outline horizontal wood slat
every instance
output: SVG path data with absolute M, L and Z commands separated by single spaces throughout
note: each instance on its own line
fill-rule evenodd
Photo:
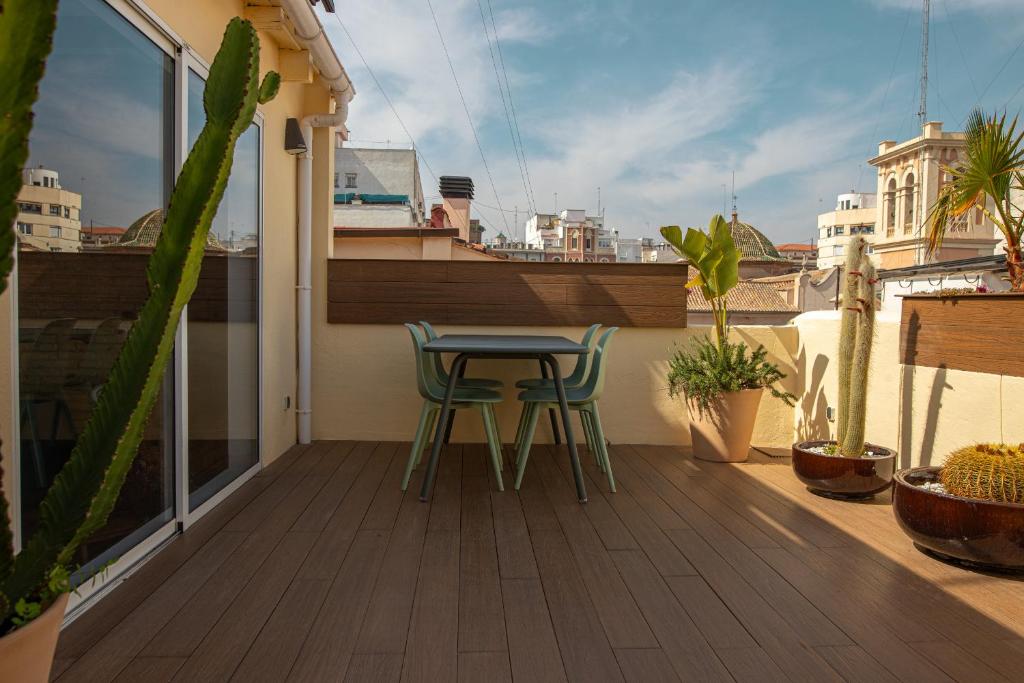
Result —
M 148 295 L 146 272 L 149 253 L 87 252 L 65 253 L 26 252 L 18 253 L 19 315 L 22 319 L 46 319 L 65 317 L 87 320 L 99 320 L 111 317 L 136 318 Z M 204 259 L 198 284 L 189 305 L 189 320 L 200 322 L 256 322 L 258 312 L 258 261 L 255 257 L 209 254 Z
M 1024 334 L 1024 294 L 989 294 L 945 297 L 937 296 L 921 296 L 905 297 L 903 301 L 900 337 L 900 357 L 903 364 L 1017 376 L 1024 376 L 1024 357 L 1018 343 Z
M 681 264 L 607 264 L 565 263 L 366 260 L 338 260 L 327 262 L 328 322 L 338 324 L 396 324 L 424 319 L 439 324 L 480 325 L 581 326 L 597 322 L 607 325 L 638 327 L 686 327 L 686 267 Z

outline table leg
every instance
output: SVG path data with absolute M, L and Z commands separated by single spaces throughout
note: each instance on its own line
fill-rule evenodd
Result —
M 562 426 L 569 452 L 571 465 L 579 502 L 587 503 L 587 496 L 583 476 L 572 430 L 570 414 L 567 399 L 559 365 L 554 355 L 545 355 L 544 359 L 551 368 L 559 404 L 562 420 Z
M 554 409 L 550 409 L 548 410 L 554 442 L 557 445 L 561 443 L 560 435 Z M 547 366 L 544 360 L 539 361 L 542 377 L 546 379 L 549 377 Z
M 436 472 L 444 439 L 445 432 L 449 417 L 452 412 L 451 405 L 457 382 L 449 380 L 445 393 L 437 423 L 430 456 L 424 476 L 421 488 L 420 500 L 424 502 L 428 499 Z M 449 375 L 457 377 L 459 373 L 463 368 L 468 358 L 465 354 L 460 354 L 455 358 Z
M 445 445 L 449 443 L 455 417 L 455 411 L 451 411 L 445 428 L 444 441 Z M 460 379 L 464 377 L 468 363 L 468 358 L 467 362 L 462 365 L 458 372 L 457 379 Z M 449 382 L 454 375 L 451 372 L 449 375 Z M 454 372 L 455 369 L 453 364 L 452 371 Z

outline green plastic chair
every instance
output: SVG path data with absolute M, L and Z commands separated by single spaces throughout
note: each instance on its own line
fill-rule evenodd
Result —
M 580 412 L 587 444 L 601 470 L 605 472 L 611 492 L 616 492 L 615 483 L 597 403 L 603 392 L 610 340 L 618 328 L 612 326 L 602 334 L 596 345 L 588 374 L 584 383 L 576 387 L 566 388 L 566 396 L 569 409 Z M 515 489 L 519 490 L 527 462 L 539 415 L 545 410 L 559 407 L 555 388 L 526 389 L 517 397 L 524 403 L 522 420 L 524 427 L 516 445 L 516 468 Z
M 430 444 L 430 435 L 436 424 L 447 388 L 436 375 L 434 364 L 429 361 L 423 348 L 426 342 L 419 329 L 414 325 L 406 323 L 412 337 L 416 362 L 418 392 L 424 400 L 416 432 L 401 485 L 402 491 L 406 490 L 413 470 L 420 462 L 424 449 Z M 457 386 L 453 397 L 452 410 L 475 409 L 481 413 L 499 491 L 504 491 L 502 477 L 501 439 L 493 405 L 502 401 L 502 395 L 492 389 Z
M 458 386 L 477 388 L 499 389 L 505 385 L 499 380 L 483 378 L 469 378 L 463 377 L 458 379 Z M 443 384 L 447 384 L 449 380 L 449 373 L 445 370 L 443 362 L 439 353 L 432 353 L 436 375 Z M 428 341 L 435 341 L 438 337 L 431 324 L 425 321 L 418 322 L 422 326 Z
M 563 379 L 564 386 L 568 388 L 580 385 L 584 381 L 590 354 L 579 355 L 575 366 L 571 374 Z M 554 388 L 554 379 L 541 377 L 518 380 L 514 386 L 521 389 Z M 596 339 L 597 332 L 601 328 L 601 324 L 593 324 L 587 329 L 580 343 L 591 350 Z

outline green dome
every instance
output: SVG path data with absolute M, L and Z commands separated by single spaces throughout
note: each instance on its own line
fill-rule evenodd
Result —
M 741 261 L 787 261 L 780 254 L 773 243 L 762 233 L 751 225 L 738 220 L 737 215 L 734 211 L 730 225 L 730 231 L 734 242 L 741 255 Z
M 162 229 L 166 213 L 166 209 L 155 209 L 146 213 L 135 221 L 118 240 L 117 247 L 130 247 L 153 248 Z M 226 251 L 211 230 L 207 237 L 207 250 L 220 251 Z

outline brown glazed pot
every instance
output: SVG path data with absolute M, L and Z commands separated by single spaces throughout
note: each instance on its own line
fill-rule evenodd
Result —
M 1018 572 L 1024 571 L 1024 505 L 967 498 L 921 488 L 920 484 L 938 480 L 940 467 L 930 466 L 900 470 L 896 475 L 893 496 L 893 509 L 897 522 L 920 550 L 946 560 L 978 568 Z
M 708 411 L 700 411 L 695 402 L 687 401 L 691 439 L 694 456 L 703 460 L 718 462 L 742 462 L 747 460 L 750 443 L 759 405 L 763 392 L 763 388 L 738 390 L 724 394 L 714 403 Z
M 46 683 L 49 678 L 59 634 L 68 600 L 68 594 L 63 594 L 46 610 L 28 625 L 0 638 L 0 681 L 18 681 L 22 683 Z
M 891 486 L 896 464 L 896 453 L 890 449 L 870 444 L 865 446 L 875 452 L 886 452 L 885 457 L 851 458 L 830 456 L 813 453 L 807 449 L 835 443 L 831 441 L 820 440 L 803 442 L 792 446 L 792 464 L 795 475 L 813 493 L 826 497 L 849 500 L 860 500 L 869 499 Z

